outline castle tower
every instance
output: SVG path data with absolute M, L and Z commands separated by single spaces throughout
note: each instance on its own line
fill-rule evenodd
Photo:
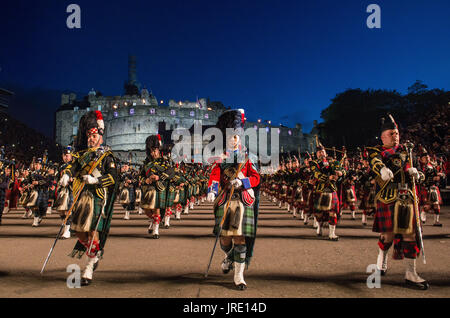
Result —
M 128 81 L 124 83 L 125 95 L 140 95 L 139 90 L 140 92 L 140 84 L 137 80 L 136 65 L 136 56 L 132 55 L 129 55 L 128 62 Z

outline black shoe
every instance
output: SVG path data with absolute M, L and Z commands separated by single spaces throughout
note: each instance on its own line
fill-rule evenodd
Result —
M 442 224 L 438 222 L 437 222 L 433 224 L 433 226 L 440 227 L 442 227 Z M 1 225 L 1 220 L 0 223 Z
M 329 237 L 329 240 L 332 241 L 339 241 L 339 236 L 332 238 Z
M 242 283 L 238 285 L 237 286 L 238 290 L 244 291 L 243 290 L 247 289 L 247 285 Z
M 80 284 L 82 286 L 87 286 L 91 284 L 92 282 L 92 280 L 91 279 L 83 278 L 82 277 Z
M 377 269 L 377 270 L 380 274 L 381 276 L 385 276 L 387 272 L 387 270 L 381 270 Z
M 234 264 L 233 261 L 232 261 L 227 258 L 223 260 L 222 263 L 223 264 L 228 261 L 228 265 L 225 266 L 225 268 L 221 266 L 223 274 L 227 274 L 234 268 Z
M 429 287 L 429 283 L 427 281 L 421 282 L 416 283 L 416 282 L 411 281 L 407 279 L 405 279 L 406 286 L 409 287 L 416 289 L 423 290 L 427 290 Z
M 151 237 L 153 237 L 153 239 L 159 239 L 160 236 L 157 234 L 155 234 Z
M 165 229 L 169 229 L 170 226 L 169 225 L 165 225 Z
M 148 234 L 152 234 L 153 230 L 152 229 L 148 229 Z

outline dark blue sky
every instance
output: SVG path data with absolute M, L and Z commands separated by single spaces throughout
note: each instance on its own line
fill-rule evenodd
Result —
M 450 89 L 450 0 L 423 1 L 350 1 L 271 1 L 263 0 L 219 1 L 211 0 L 111 1 L 60 0 L 56 1 L 13 1 L 0 11 L 0 24 L 2 32 L 0 52 L 0 85 L 16 89 L 17 94 L 30 94 L 32 87 L 39 99 L 48 98 L 32 109 L 24 105 L 10 111 L 16 118 L 20 113 L 26 122 L 48 134 L 52 133 L 53 111 L 58 107 L 60 90 L 70 90 L 87 94 L 92 87 L 106 95 L 123 95 L 123 84 L 127 77 L 127 54 L 137 55 L 137 79 L 152 90 L 158 99 L 193 100 L 198 96 L 221 101 L 228 106 L 245 108 L 249 119 L 261 118 L 291 126 L 300 121 L 308 132 L 314 119 L 320 120 L 320 112 L 330 104 L 330 99 L 347 88 L 395 89 L 402 93 L 416 80 L 421 80 L 431 88 Z M 71 2 L 81 6 L 81 29 L 68 29 L 66 8 Z M 381 29 L 368 29 L 366 8 L 371 2 L 381 6 Z

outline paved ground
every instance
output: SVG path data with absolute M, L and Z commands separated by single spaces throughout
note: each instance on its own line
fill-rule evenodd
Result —
M 389 261 L 389 273 L 382 280 L 381 289 L 369 289 L 366 284 L 367 276 L 366 269 L 368 265 L 377 262 L 377 234 L 372 232 L 370 226 L 362 227 L 359 213 L 356 221 L 350 219 L 350 215 L 346 213 L 338 226 L 337 233 L 342 238 L 338 243 L 316 237 L 311 225 L 305 226 L 291 215 L 264 199 L 261 204 L 258 234 L 253 261 L 245 276 L 249 287 L 245 292 L 235 291 L 232 273 L 223 276 L 219 267 L 223 255 L 218 247 L 216 251 L 208 279 L 203 277 L 214 242 L 211 232 L 213 221 L 210 204 L 199 205 L 180 221 L 171 220 L 171 229 L 160 229 L 161 238 L 157 240 L 149 238 L 147 233 L 148 221 L 144 215 L 133 214 L 130 221 L 123 220 L 124 212 L 118 205 L 112 224 L 111 234 L 106 247 L 105 256 L 94 276 L 94 281 L 91 286 L 78 289 L 69 289 L 66 285 L 67 265 L 75 263 L 84 268 L 87 259 L 75 260 L 67 256 L 75 243 L 75 238 L 59 241 L 44 275 L 38 274 L 59 228 L 59 217 L 54 213 L 46 217 L 38 228 L 31 228 L 32 219 L 21 219 L 24 210 L 12 211 L 4 216 L 0 232 L 0 297 L 116 297 L 223 297 L 227 298 L 246 297 L 427 297 L 450 297 L 450 207 L 443 207 L 441 216 L 442 228 L 434 227 L 428 222 L 424 228 L 427 265 L 418 260 L 418 272 L 431 283 L 431 288 L 424 292 L 403 288 L 404 263 L 400 261 Z

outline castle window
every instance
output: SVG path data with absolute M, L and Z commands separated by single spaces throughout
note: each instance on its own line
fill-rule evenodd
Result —
M 87 107 L 87 112 L 91 111 L 90 110 L 90 107 Z
M 133 106 L 136 106 L 136 102 L 133 102 Z
M 79 109 L 78 105 L 77 107 L 76 105 L 74 108 L 74 111 L 78 111 Z
M 134 108 L 130 108 L 130 112 L 129 110 L 130 115 L 134 115 Z
M 195 116 L 195 112 L 194 111 L 190 111 L 190 116 L 193 117 Z
M 114 111 L 114 117 L 118 118 L 116 117 L 118 117 L 118 112 L 116 111 Z
M 97 108 L 98 111 L 101 111 L 102 110 L 102 106 L 100 105 L 98 105 Z
M 205 119 L 209 119 L 209 114 L 205 114 L 204 117 Z
M 177 115 L 176 114 L 176 111 L 174 110 L 170 110 L 170 114 L 173 116 Z
M 73 129 L 73 135 L 77 135 L 78 126 L 74 126 Z
M 292 131 L 290 130 L 289 129 L 288 133 L 291 137 L 292 134 Z
M 150 114 L 152 114 L 152 115 L 156 113 L 155 109 L 153 108 L 150 109 Z

